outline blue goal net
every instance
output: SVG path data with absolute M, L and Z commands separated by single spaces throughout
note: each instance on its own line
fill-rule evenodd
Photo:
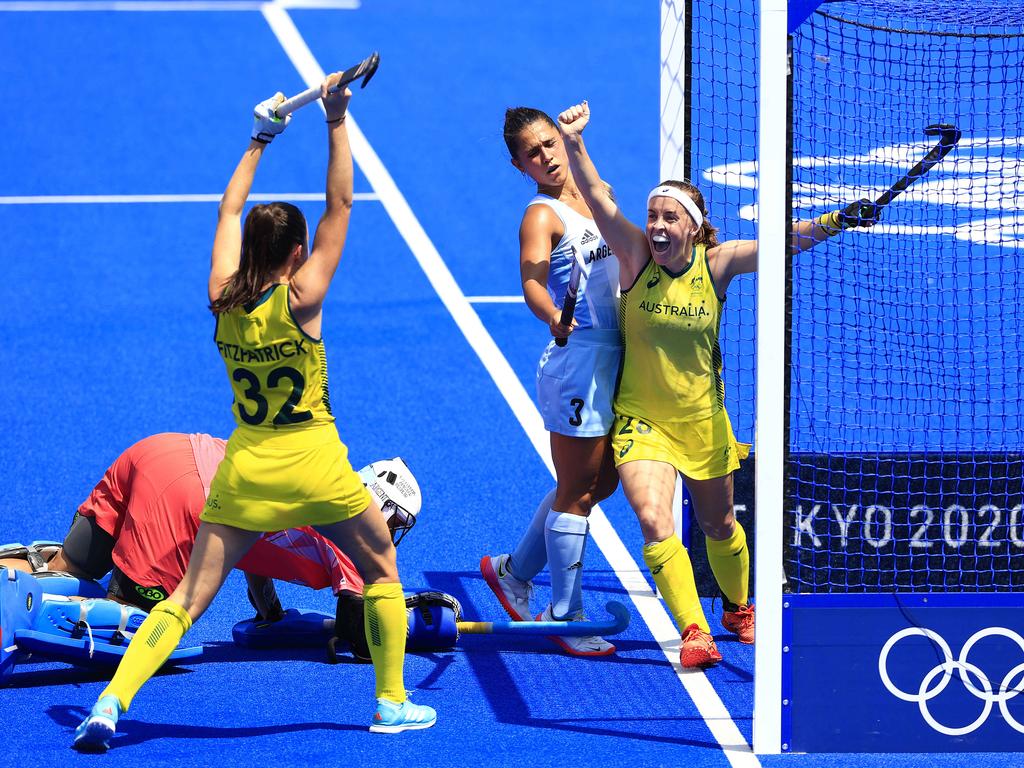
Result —
M 1024 512 L 1022 508 L 1022 455 L 1024 451 L 1024 111 L 1024 4 L 1002 0 L 957 4 L 930 0 L 823 3 L 791 36 L 791 217 L 808 219 L 863 198 L 876 200 L 941 140 L 924 132 L 932 124 L 956 125 L 962 136 L 951 152 L 889 204 L 874 228 L 849 230 L 791 258 L 789 268 L 788 436 L 785 559 L 788 588 L 793 592 L 1014 591 L 1024 588 Z

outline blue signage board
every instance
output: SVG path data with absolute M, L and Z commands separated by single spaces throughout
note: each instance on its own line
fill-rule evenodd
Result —
M 797 594 L 783 595 L 783 749 L 787 752 L 887 752 L 1024 751 L 1024 595 L 964 593 L 896 594 Z

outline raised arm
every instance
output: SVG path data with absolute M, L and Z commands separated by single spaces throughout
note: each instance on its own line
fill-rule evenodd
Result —
M 877 223 L 882 209 L 867 199 L 854 202 L 843 209 L 824 214 L 814 219 L 793 221 L 790 242 L 793 253 L 797 253 L 808 250 L 823 241 L 838 234 L 843 230 L 859 227 L 870 227 Z M 758 240 L 734 240 L 723 243 L 708 251 L 708 257 L 718 292 L 722 295 L 735 275 L 755 272 L 758 266 Z
M 347 234 L 353 200 L 353 164 L 345 120 L 347 107 L 351 94 L 347 88 L 334 94 L 328 94 L 328 88 L 341 77 L 341 72 L 328 76 L 321 86 L 321 97 L 325 106 L 329 151 L 326 185 L 326 206 L 316 230 L 309 258 L 299 269 L 291 280 L 292 308 L 298 320 L 303 323 L 319 315 L 323 301 L 339 263 Z
M 520 267 L 523 295 L 528 306 L 537 318 L 548 324 L 552 336 L 564 338 L 569 336 L 576 324 L 575 319 L 570 326 L 562 325 L 560 308 L 556 307 L 546 287 L 550 266 L 550 254 L 553 242 L 561 237 L 562 223 L 556 214 L 546 205 L 533 205 L 528 207 L 522 221 L 519 234 L 520 246 Z
M 865 198 L 856 201 L 841 209 L 824 214 L 812 220 L 794 221 L 792 228 L 791 248 L 797 253 L 807 250 L 815 245 L 848 229 L 871 227 L 879 221 L 883 207 Z
M 208 294 L 211 302 L 219 298 L 225 287 L 238 268 L 241 254 L 241 218 L 259 162 L 266 147 L 276 135 L 282 132 L 291 120 L 290 115 L 283 119 L 275 118 L 274 110 L 285 98 L 281 92 L 257 105 L 254 110 L 254 122 L 251 141 L 231 177 L 221 200 L 218 212 L 218 220 L 212 253 L 208 289 Z
M 620 284 L 624 288 L 631 286 L 651 256 L 645 233 L 624 216 L 609 191 L 609 187 L 602 180 L 587 151 L 581 134 L 589 121 L 590 112 L 587 103 L 583 102 L 561 113 L 558 119 L 558 126 L 563 138 L 571 170 L 575 181 L 588 206 L 603 237 L 620 261 Z

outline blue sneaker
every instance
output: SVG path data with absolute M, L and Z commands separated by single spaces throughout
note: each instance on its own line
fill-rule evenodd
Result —
M 424 729 L 432 727 L 436 722 L 436 711 L 430 707 L 415 704 L 408 700 L 400 704 L 383 698 L 379 698 L 377 711 L 369 728 L 369 732 L 384 733 L 397 733 L 408 730 Z
M 122 711 L 118 699 L 112 695 L 103 696 L 96 702 L 87 718 L 76 728 L 73 746 L 77 750 L 87 752 L 105 752 L 109 747 L 110 739 L 114 736 L 119 716 Z

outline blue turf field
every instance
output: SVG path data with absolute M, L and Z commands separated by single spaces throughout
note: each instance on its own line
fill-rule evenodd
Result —
M 230 398 L 203 303 L 216 202 L 20 204 L 12 196 L 219 194 L 247 141 L 251 106 L 277 88 L 292 94 L 306 85 L 260 11 L 121 12 L 89 11 L 0 13 L 0 100 L 10 105 L 0 150 L 0 219 L 8 277 L 2 283 L 6 375 L 0 379 L 2 465 L 7 489 L 0 541 L 62 537 L 75 508 L 116 455 L 135 440 L 159 431 L 202 431 L 225 436 L 231 431 Z M 727 766 L 729 761 L 637 611 L 613 659 L 587 662 L 566 658 L 545 642 L 465 638 L 454 653 L 409 657 L 406 684 L 441 713 L 435 730 L 384 739 L 367 734 L 373 675 L 367 666 L 324 667 L 318 654 L 241 652 L 230 644 L 230 627 L 249 613 L 240 579 L 234 576 L 192 635 L 207 646 L 203 661 L 154 679 L 139 696 L 105 765 L 413 765 L 480 764 L 501 754 L 527 765 Z M 351 103 L 358 124 L 465 296 L 519 294 L 516 235 L 522 204 L 533 191 L 509 165 L 500 134 L 504 107 L 525 103 L 553 112 L 586 97 L 615 130 L 594 130 L 588 146 L 635 220 L 658 165 L 658 5 L 593 1 L 584 14 L 576 4 L 524 1 L 513 4 L 375 2 L 353 10 L 294 10 L 289 15 L 321 68 L 346 66 L 377 48 L 383 63 L 371 87 Z M 401 453 L 419 477 L 426 500 L 421 522 L 399 550 L 404 582 L 453 592 L 473 617 L 499 617 L 499 609 L 475 569 L 481 554 L 506 551 L 551 481 L 543 462 L 491 374 L 415 258 L 407 223 L 398 224 L 380 199 L 357 201 L 348 243 L 325 313 L 333 401 L 354 465 Z M 52 764 L 95 764 L 69 751 L 70 733 L 102 687 L 101 677 L 66 668 L 25 666 L 0 697 L 7 759 Z M 322 192 L 325 156 L 320 114 L 311 107 L 269 148 L 253 192 L 279 195 Z M 474 303 L 473 307 L 517 379 L 532 395 L 534 365 L 547 336 L 523 305 Z M 750 740 L 753 652 L 722 638 L 727 662 L 707 675 L 744 739 Z M 592 544 L 588 556 L 588 604 L 594 614 L 607 599 L 630 600 L 605 553 Z M 763 765 L 915 765 L 911 757 L 787 757 L 761 760 Z M 639 529 L 619 493 L 603 508 L 634 559 L 639 560 Z M 330 596 L 284 586 L 285 604 L 331 610 Z M 365 170 L 357 172 L 356 192 L 375 192 Z M 316 203 L 302 204 L 312 221 L 320 214 Z M 953 755 L 929 764 L 957 765 Z M 757 765 L 741 753 L 734 764 Z

